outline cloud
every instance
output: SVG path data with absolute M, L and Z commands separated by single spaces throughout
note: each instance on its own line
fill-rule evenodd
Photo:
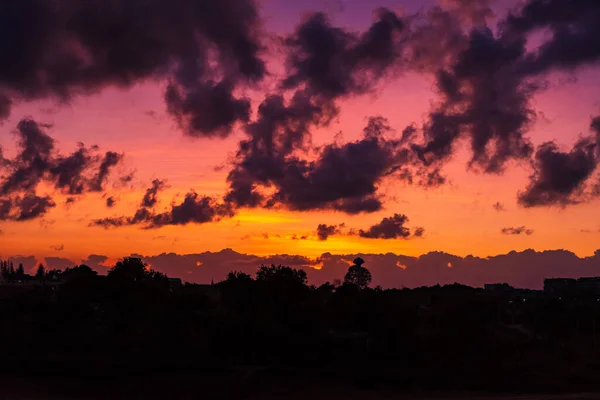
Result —
M 29 193 L 28 193 L 23 196 L 19 196 L 11 198 L 0 199 L 0 220 L 19 221 L 17 222 L 28 221 L 43 216 L 57 205 L 53 201 L 48 195 L 42 197 Z
M 337 98 L 351 94 L 359 94 L 370 90 L 378 80 L 399 60 L 401 53 L 401 43 L 405 29 L 405 23 L 394 13 L 387 9 L 381 8 L 376 11 L 376 19 L 369 29 L 361 35 L 331 25 L 327 16 L 322 13 L 316 13 L 309 16 L 297 28 L 293 35 L 286 38 L 285 43 L 288 47 L 287 66 L 290 74 L 283 80 L 283 86 L 287 89 L 305 85 L 310 92 L 328 98 Z
M 414 229 L 413 236 L 416 237 L 423 237 L 425 233 L 425 229 L 422 227 L 417 227 Z
M 211 82 L 199 82 L 186 88 L 173 83 L 168 86 L 165 96 L 168 111 L 174 118 L 183 132 L 190 136 L 221 137 L 227 137 L 231 132 L 235 122 L 248 122 L 250 117 L 250 100 L 246 98 L 235 98 L 232 93 L 234 85 L 226 82 L 215 83 Z
M 552 69 L 573 69 L 587 63 L 595 62 L 600 59 L 600 28 L 597 22 L 600 18 L 600 11 L 593 1 L 583 0 L 567 2 L 559 0 L 528 0 L 518 12 L 510 15 L 507 21 L 508 27 L 514 31 L 524 33 L 528 33 L 538 29 L 548 29 L 551 34 L 527 60 L 527 68 L 532 73 L 538 73 Z
M 61 245 L 54 245 L 50 246 L 50 248 L 56 251 L 60 251 L 64 250 L 64 244 L 59 244 Z
M 211 136 L 238 118 L 224 110 L 210 109 L 222 113 L 219 118 L 202 107 L 213 103 L 225 107 L 238 104 L 239 100 L 230 101 L 234 90 L 240 83 L 260 80 L 265 75 L 265 65 L 258 55 L 262 51 L 260 25 L 257 6 L 253 0 L 227 0 L 216 2 L 198 2 L 194 0 L 182 0 L 169 5 L 159 0 L 152 0 L 141 3 L 122 0 L 111 2 L 69 2 L 58 7 L 52 2 L 32 0 L 10 0 L 0 5 L 0 47 L 3 55 L 12 62 L 0 68 L 0 115 L 8 116 L 11 102 L 27 101 L 45 98 L 67 100 L 78 95 L 94 93 L 108 86 L 128 87 L 149 79 L 169 79 L 177 91 L 178 101 L 169 102 L 168 111 L 177 118 L 184 117 L 192 122 L 186 131 L 195 136 Z M 141 14 L 144 22 L 139 24 Z
M 54 149 L 54 140 L 41 129 L 48 128 L 48 125 L 39 124 L 31 119 L 24 119 L 19 122 L 17 128 L 18 145 L 21 150 L 14 160 L 10 160 L 5 167 L 9 171 L 8 175 L 3 177 L 0 186 L 0 195 L 6 195 L 21 191 L 29 191 L 35 189 L 44 176 L 52 167 L 52 152 Z
M 228 204 L 218 202 L 211 197 L 199 195 L 193 191 L 188 192 L 185 196 L 183 201 L 178 204 L 172 203 L 169 210 L 161 213 L 157 213 L 149 208 L 157 203 L 157 193 L 165 187 L 165 183 L 161 180 L 155 179 L 152 183 L 151 187 L 147 189 L 139 207 L 133 216 L 106 217 L 92 220 L 89 226 L 100 226 L 106 229 L 132 225 L 140 225 L 146 229 L 159 228 L 166 225 L 185 225 L 191 223 L 202 223 L 215 222 L 227 217 L 231 217 L 235 214 L 235 210 Z
M 116 203 L 116 199 L 112 196 L 110 196 L 106 198 L 106 205 L 108 208 L 112 208 Z
M 571 252 L 564 250 L 541 251 L 527 250 L 519 252 L 514 251 L 504 254 L 483 258 L 471 256 L 462 257 L 442 252 L 432 252 L 416 257 L 390 253 L 382 254 L 335 254 L 325 253 L 315 259 L 291 255 L 276 255 L 265 257 L 239 253 L 229 249 L 217 252 L 208 252 L 188 254 L 162 253 L 154 256 L 142 255 L 142 258 L 156 270 L 165 273 L 171 277 L 178 277 L 186 281 L 201 283 L 217 282 L 225 278 L 228 272 L 235 270 L 251 274 L 255 274 L 261 264 L 283 264 L 303 269 L 307 272 L 309 283 L 317 285 L 343 278 L 351 261 L 357 257 L 363 258 L 373 277 L 372 286 L 380 285 L 385 288 L 415 287 L 459 283 L 482 288 L 485 283 L 506 282 L 513 286 L 538 289 L 542 287 L 544 277 L 569 277 L 594 276 L 600 267 L 600 250 L 590 257 L 579 257 Z M 98 271 L 106 271 L 106 267 L 100 266 Z M 453 268 L 447 268 L 450 262 Z
M 13 160 L 2 159 L 0 170 L 5 173 L 0 176 L 0 219 L 18 221 L 27 221 L 44 215 L 57 204 L 48 194 L 41 196 L 36 193 L 39 185 L 46 184 L 69 196 L 66 203 L 70 204 L 76 201 L 77 197 L 85 193 L 102 191 L 112 168 L 122 160 L 123 156 L 113 152 L 106 152 L 104 157 L 96 155 L 97 147 L 86 148 L 81 142 L 73 153 L 67 156 L 59 155 L 55 149 L 55 140 L 45 132 L 50 129 L 49 125 L 39 123 L 31 119 L 23 119 L 18 123 L 16 131 L 18 151 Z
M 599 60 L 598 8 L 591 1 L 529 0 L 491 27 L 494 16 L 489 1 L 448 0 L 408 19 L 384 8 L 376 9 L 373 22 L 363 33 L 337 26 L 323 13 L 310 14 L 271 48 L 265 47 L 258 4 L 251 0 L 226 0 L 215 2 L 184 0 L 168 6 L 158 0 L 132 4 L 124 0 L 92 5 L 76 1 L 61 7 L 36 0 L 10 0 L 0 5 L 0 48 L 10 65 L 0 66 L 0 116 L 8 117 L 11 104 L 49 98 L 67 101 L 77 96 L 89 95 L 110 86 L 127 87 L 150 80 L 164 81 L 166 110 L 188 137 L 227 137 L 238 128 L 246 134 L 239 143 L 227 177 L 228 189 L 221 201 L 189 192 L 184 202 L 161 214 L 151 210 L 156 204 L 143 204 L 132 216 L 103 219 L 102 226 L 140 225 L 153 227 L 215 220 L 232 214 L 240 207 L 282 208 L 296 211 L 329 210 L 352 214 L 381 211 L 385 200 L 379 189 L 385 179 L 392 178 L 429 188 L 448 183 L 442 167 L 454 156 L 459 141 L 466 140 L 470 148 L 468 167 L 486 173 L 502 173 L 511 161 L 533 161 L 535 172 L 518 202 L 526 206 L 578 203 L 586 198 L 582 188 L 595 168 L 598 152 L 586 161 L 580 154 L 592 151 L 578 142 L 569 154 L 547 144 L 535 150 L 527 134 L 535 119 L 531 98 L 544 89 L 548 73 L 560 68 L 570 71 Z M 21 197 L 31 194 L 42 181 L 70 197 L 103 190 L 111 171 L 124 156 L 111 150 L 99 156 L 96 148 L 80 145 L 72 154 L 57 156 L 54 141 L 46 132 L 50 126 L 23 119 L 18 128 L 20 152 L 13 161 L 0 157 L 0 168 L 7 171 L 0 182 L 0 195 L 4 209 Z M 396 139 L 383 119 L 373 117 L 360 140 L 313 146 L 311 131 L 329 126 L 339 114 L 341 101 L 372 92 L 387 78 L 405 71 L 432 76 L 439 96 L 420 128 L 412 124 Z M 285 67 L 259 105 L 255 120 L 247 90 L 260 88 L 267 71 L 263 57 L 281 49 Z M 537 49 L 529 50 L 533 31 L 551 31 Z M 553 167 L 563 171 L 559 174 L 544 174 Z M 132 176 L 120 178 L 121 184 L 129 183 Z
M 141 203 L 141 207 L 150 208 L 155 206 L 157 202 L 157 194 L 166 188 L 166 181 L 158 179 L 153 179 L 151 187 L 147 189 Z
M 399 238 L 408 239 L 411 235 L 410 229 L 404 226 L 408 221 L 408 217 L 405 215 L 396 213 L 391 217 L 385 217 L 378 223 L 373 225 L 366 230 L 361 229 L 357 232 L 360 237 L 372 239 L 395 239 Z M 415 229 L 413 236 L 420 237 L 424 235 L 424 229 L 420 227 Z
M 533 234 L 534 230 L 524 227 L 526 226 L 520 226 L 518 227 L 506 227 L 501 229 L 501 233 L 507 235 L 519 235 L 525 233 L 523 234 L 529 235 Z
M 489 28 L 471 29 L 449 67 L 442 66 L 435 72 L 437 89 L 443 100 L 432 111 L 424 127 L 425 144 L 421 145 L 416 144 L 412 147 L 425 165 L 446 161 L 453 153 L 456 140 L 465 136 L 470 140 L 472 155 L 468 165 L 489 173 L 502 173 L 509 159 L 528 159 L 532 151 L 532 146 L 525 134 L 532 122 L 535 114 L 529 102 L 538 87 L 535 82 L 519 72 L 516 68 L 525 55 L 525 41 L 502 36 L 496 37 Z
M 331 103 L 313 97 L 304 91 L 297 91 L 286 104 L 283 95 L 268 95 L 259 107 L 257 120 L 249 124 L 246 129 L 249 138 L 241 141 L 231 170 L 226 178 L 230 188 L 225 197 L 226 201 L 241 207 L 255 207 L 263 205 L 266 197 L 257 190 L 257 186 L 266 186 L 280 180 L 288 167 L 288 163 L 294 163 L 297 158 L 291 157 L 295 150 L 300 148 L 304 148 L 310 136 L 310 126 L 327 126 L 338 111 Z
M 390 129 L 382 118 L 373 118 L 363 140 L 345 145 L 331 144 L 318 149 L 310 145 L 311 129 L 327 126 L 340 111 L 336 100 L 362 94 L 371 90 L 379 80 L 398 67 L 405 35 L 405 22 L 388 9 L 378 9 L 372 25 L 363 33 L 351 32 L 332 25 L 326 15 L 319 13 L 308 16 L 284 42 L 286 54 L 286 75 L 281 84 L 281 91 L 292 91 L 287 103 L 283 93 L 269 94 L 259 106 L 257 119 L 246 126 L 248 138 L 241 141 L 232 168 L 227 177 L 229 188 L 224 200 L 238 207 L 280 207 L 296 210 L 332 209 L 352 214 L 377 211 L 381 208 L 381 200 L 375 193 L 380 179 L 392 172 L 400 144 L 385 139 L 381 131 Z M 316 161 L 310 161 L 297 153 L 313 152 L 317 154 Z M 276 192 L 267 196 L 260 189 L 273 186 Z M 340 172 L 345 179 L 336 179 Z
M 503 211 L 507 211 L 506 210 L 503 204 L 499 202 L 494 203 L 492 206 L 495 210 L 499 212 Z
M 9 257 L 7 261 L 14 264 L 14 266 L 15 270 L 21 263 L 23 265 L 25 272 L 30 271 L 37 267 L 36 258 L 35 256 L 28 256 L 16 255 L 18 256 Z
M 189 223 L 204 223 L 217 221 L 225 217 L 233 217 L 234 211 L 227 205 L 218 203 L 213 199 L 207 196 L 201 196 L 194 192 L 190 192 L 186 194 L 182 203 L 171 205 L 171 209 L 167 212 L 154 215 L 151 221 L 151 227 L 160 227 L 166 225 L 185 225 Z
M 101 162 L 96 176 L 94 178 L 91 183 L 90 188 L 93 191 L 101 192 L 103 190 L 103 186 L 109 174 L 111 169 L 119 163 L 123 159 L 123 155 L 115 152 L 110 151 L 105 153 L 104 157 Z
M 599 156 L 598 149 L 600 145 L 600 130 L 595 125 L 594 119 L 591 126 L 596 132 L 596 137 L 590 136 L 579 139 L 569 152 L 560 151 L 557 145 L 553 142 L 546 142 L 539 146 L 532 163 L 534 171 L 530 177 L 530 181 L 525 190 L 518 193 L 518 203 L 525 207 L 548 206 L 557 205 L 562 206 L 579 203 L 586 200 L 585 185 L 597 167 Z
M 446 7 L 464 19 L 464 23 L 476 26 L 485 26 L 488 20 L 495 18 L 495 15 L 491 7 L 492 0 L 443 0 L 442 3 Z
M 399 141 L 388 137 L 391 130 L 384 118 L 376 117 L 370 119 L 361 139 L 341 145 L 329 144 L 316 151 L 316 159 L 309 161 L 290 154 L 285 148 L 285 141 L 280 144 L 284 147 L 276 154 L 272 142 L 263 148 L 252 145 L 243 146 L 238 156 L 235 169 L 229 173 L 230 192 L 224 198 L 238 207 L 279 207 L 301 211 L 331 209 L 351 214 L 379 211 L 382 206 L 381 196 L 377 192 L 379 183 L 385 178 L 395 173 L 401 165 L 407 162 L 408 150 L 402 149 Z M 268 197 L 259 190 L 259 187 L 274 187 L 274 193 Z
M 56 164 L 50 168 L 50 172 L 56 181 L 55 187 L 62 190 L 71 195 L 78 195 L 84 192 L 86 184 L 83 174 L 86 168 L 88 168 L 92 160 L 88 150 L 80 143 L 79 149 L 69 156 L 67 157 L 60 157 L 56 160 Z
M 69 259 L 60 257 L 45 257 L 44 259 L 46 268 L 50 270 L 53 269 L 58 269 L 62 270 L 76 266 L 76 263 Z
M 86 259 L 81 260 L 81 263 L 90 267 L 100 272 L 106 271 L 106 267 L 105 263 L 107 262 L 108 258 L 107 256 L 103 255 L 90 254 Z
M 319 224 L 317 228 L 317 236 L 320 241 L 324 241 L 328 239 L 328 237 L 338 233 L 340 233 L 340 226 L 335 225 Z

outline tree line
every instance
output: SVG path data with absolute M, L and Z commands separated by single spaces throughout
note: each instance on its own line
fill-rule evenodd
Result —
M 150 268 L 137 258 L 123 258 L 103 275 L 84 265 L 53 272 L 39 267 L 34 277 L 40 284 L 31 286 L 7 285 L 0 287 L 0 315 L 4 328 L 0 330 L 0 343 L 11 343 L 3 348 L 2 373 L 87 374 L 94 377 L 109 374 L 167 374 L 184 371 L 197 371 L 226 374 L 245 366 L 259 366 L 270 371 L 295 371 L 303 376 L 348 380 L 357 385 L 394 385 L 406 388 L 496 390 L 514 390 L 565 389 L 577 382 L 579 389 L 597 386 L 594 369 L 600 365 L 600 354 L 595 339 L 595 324 L 600 321 L 600 308 L 594 303 L 560 302 L 546 298 L 518 299 L 458 284 L 410 289 L 370 288 L 371 274 L 361 258 L 354 259 L 342 282 L 309 285 L 305 271 L 281 265 L 261 265 L 254 275 L 233 271 L 222 281 L 211 285 L 181 284 Z M 3 262 L 1 267 L 11 273 L 11 264 Z M 49 280 L 60 281 L 58 285 L 47 284 Z

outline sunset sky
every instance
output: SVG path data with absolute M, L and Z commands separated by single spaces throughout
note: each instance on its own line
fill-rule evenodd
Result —
M 135 2 L 115 1 L 95 12 L 75 1 L 15 1 L 0 4 L 0 46 L 6 66 L 0 66 L 0 110 L 5 117 L 0 128 L 0 258 L 13 256 L 58 257 L 78 262 L 95 253 L 114 259 L 131 254 L 216 252 L 226 248 L 254 255 L 292 254 L 315 258 L 322 254 L 391 253 L 416 256 L 434 251 L 484 257 L 512 251 L 566 249 L 581 257 L 591 256 L 600 246 L 600 118 L 600 92 L 599 8 L 590 1 L 510 1 L 324 0 L 291 1 L 283 0 L 229 0 L 197 7 L 187 0 L 174 1 L 170 12 L 160 11 L 170 3 L 153 0 Z M 259 106 L 268 97 L 282 95 L 289 114 L 285 122 L 259 115 Z M 97 183 L 95 179 L 108 150 L 122 155 Z M 92 156 L 82 164 L 63 162 L 77 150 L 81 141 Z M 40 143 L 45 134 L 54 139 L 54 147 L 44 155 Z M 253 187 L 252 201 L 244 190 L 233 193 L 240 182 Z M 292 111 L 294 94 L 306 102 Z M 267 134 L 274 140 L 274 154 L 267 149 Z M 375 131 L 362 132 L 370 122 Z

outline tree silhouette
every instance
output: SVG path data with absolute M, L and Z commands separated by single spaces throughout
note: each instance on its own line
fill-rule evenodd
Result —
M 45 270 L 44 266 L 41 264 L 39 264 L 36 274 L 37 275 L 35 275 L 38 280 L 45 280 L 46 273 Z
M 140 258 L 128 257 L 124 257 L 122 260 L 118 261 L 114 267 L 109 270 L 108 274 L 108 278 L 117 280 L 130 281 L 141 281 L 145 278 L 146 274 L 146 266 Z
M 60 274 L 61 277 L 68 280 L 73 279 L 88 278 L 92 278 L 97 276 L 97 272 L 92 269 L 88 266 L 83 264 L 72 268 L 68 268 Z
M 293 283 L 301 285 L 306 285 L 307 281 L 307 275 L 304 270 L 296 269 L 287 266 L 277 265 L 266 266 L 262 265 L 256 275 L 257 281 L 268 282 L 272 282 L 285 283 L 283 282 Z
M 363 289 L 369 286 L 372 278 L 369 270 L 363 267 L 364 261 L 362 258 L 359 257 L 354 259 L 354 265 L 349 268 L 344 278 L 344 283 L 356 285 L 358 288 Z
M 238 271 L 233 271 L 228 273 L 226 278 L 224 282 L 227 283 L 236 283 L 241 282 L 246 283 L 251 282 L 253 281 L 252 277 L 248 274 Z
M 22 278 L 26 275 L 25 274 L 24 268 L 22 263 L 20 263 L 16 272 L 18 278 Z
M 53 270 L 48 270 L 46 273 L 46 279 L 49 280 L 57 280 L 61 277 L 62 271 L 59 269 L 51 269 Z
M 3 261 L 1 266 L 0 268 L 0 272 L 2 276 L 4 279 L 8 279 L 9 277 L 9 270 L 8 263 L 7 261 Z

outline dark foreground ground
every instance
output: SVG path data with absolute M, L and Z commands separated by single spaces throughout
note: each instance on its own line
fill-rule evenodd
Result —
M 333 400 L 391 399 L 440 400 L 476 399 L 489 400 L 567 400 L 600 399 L 600 393 L 530 393 L 526 394 L 512 393 L 494 393 L 463 391 L 447 391 L 409 390 L 400 388 L 369 386 L 359 382 L 322 380 L 317 378 L 305 378 L 297 376 L 279 376 L 250 369 L 241 369 L 226 376 L 222 374 L 208 374 L 169 376 L 161 375 L 109 378 L 85 378 L 17 377 L 0 379 L 0 400 L 6 400 L 103 399 L 170 399 L 174 400 L 201 399 L 245 399 L 252 400 L 265 399 L 318 400 L 322 399 Z
M 600 399 L 600 395 L 564 395 L 571 393 L 600 393 L 600 293 L 559 297 L 524 291 L 489 290 L 453 285 L 396 290 L 363 287 L 350 282 L 339 285 L 308 286 L 304 272 L 283 266 L 260 266 L 255 278 L 241 273 L 231 273 L 226 280 L 214 285 L 174 285 L 167 277 L 147 269 L 140 259 L 123 259 L 104 277 L 84 265 L 60 273 L 61 284 L 49 284 L 43 279 L 32 285 L 7 285 L 3 297 L 0 289 L 0 399 L 325 399 L 454 399 L 470 398 L 513 399 Z

